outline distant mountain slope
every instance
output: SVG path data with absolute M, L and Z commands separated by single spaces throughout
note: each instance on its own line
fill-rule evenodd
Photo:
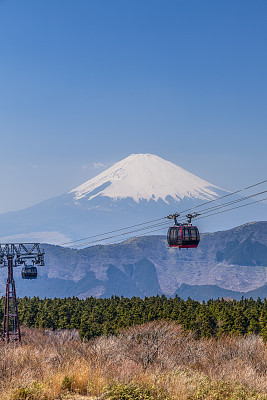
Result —
M 190 285 L 182 284 L 174 294 L 186 300 L 189 297 L 194 300 L 201 301 L 206 301 L 210 299 L 225 298 L 240 300 L 242 297 L 247 298 L 252 298 L 256 300 L 258 297 L 262 299 L 267 298 L 267 284 L 252 291 L 244 292 L 240 292 L 224 289 L 219 287 L 215 285 Z
M 196 206 L 210 200 L 215 199 L 227 192 L 204 180 L 176 165 L 157 156 L 149 154 L 133 154 L 100 174 L 65 194 L 42 202 L 24 210 L 0 214 L 0 242 L 25 241 L 29 242 L 34 241 L 59 244 L 84 237 L 93 236 L 158 218 L 162 218 L 171 213 L 189 209 L 193 211 Z M 224 229 L 253 220 L 267 219 L 267 204 L 260 204 L 231 211 L 226 219 L 224 214 L 219 214 L 211 218 L 199 219 L 200 232 Z M 163 235 L 166 228 L 162 228 L 158 233 Z
M 267 266 L 267 248 L 264 244 L 260 243 L 257 240 L 249 238 L 239 243 L 238 240 L 234 240 L 227 243 L 224 251 L 217 251 L 216 256 L 217 261 L 221 261 L 225 260 L 232 264 L 240 265 L 244 265 L 244 264 L 253 266 L 254 265 L 263 266 Z
M 49 278 L 45 275 L 40 275 L 37 281 L 22 282 L 18 281 L 17 290 L 17 297 L 23 297 L 26 295 L 30 297 L 38 296 L 40 298 L 63 298 L 76 296 L 82 298 L 94 296 L 93 284 L 97 288 L 105 289 L 104 293 L 96 297 L 109 298 L 113 295 L 123 296 L 128 298 L 137 297 L 141 298 L 163 294 L 160 289 L 153 291 L 150 287 L 148 291 L 140 291 L 135 282 L 130 280 L 119 270 L 113 267 L 113 271 L 109 270 L 108 274 L 112 274 L 111 279 L 108 280 L 105 286 L 96 286 L 102 283 L 96 280 L 94 276 L 86 277 L 77 282 L 69 281 L 57 278 Z M 206 301 L 210 299 L 225 298 L 240 300 L 242 297 L 247 298 L 252 298 L 256 300 L 259 296 L 262 299 L 267 298 L 267 284 L 254 290 L 245 292 L 241 292 L 225 289 L 215 285 L 194 285 L 182 284 L 175 292 L 172 297 L 176 295 L 186 300 L 189 297 L 194 300 L 201 301 Z
M 38 295 L 42 297 L 88 296 L 103 297 L 109 297 L 116 294 L 129 297 L 136 296 L 140 297 L 163 294 L 170 296 L 176 293 L 182 297 L 192 296 L 225 297 L 239 298 L 237 294 L 226 291 L 241 292 L 251 292 L 254 298 L 254 290 L 260 290 L 261 296 L 266 292 L 267 266 L 265 259 L 267 248 L 267 221 L 247 224 L 227 231 L 203 234 L 198 248 L 190 250 L 169 249 L 164 236 L 151 236 L 137 237 L 118 244 L 90 247 L 79 250 L 50 245 L 44 245 L 46 266 L 39 269 L 39 278 L 35 281 L 28 282 L 21 279 L 19 268 L 15 269 L 16 284 L 19 296 L 30 295 Z M 5 290 L 6 269 L 0 269 L 0 293 L 4 294 Z M 220 256 L 218 260 L 218 251 Z

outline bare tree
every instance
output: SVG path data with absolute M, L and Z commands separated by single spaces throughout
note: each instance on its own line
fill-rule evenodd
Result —
M 150 323 L 132 327 L 132 328 L 122 331 L 119 337 L 120 338 L 125 356 L 137 363 L 141 363 L 145 369 L 157 360 L 160 352 L 167 344 L 170 350 L 174 346 L 176 341 L 181 334 L 181 328 L 176 324 L 165 321 L 154 321 Z

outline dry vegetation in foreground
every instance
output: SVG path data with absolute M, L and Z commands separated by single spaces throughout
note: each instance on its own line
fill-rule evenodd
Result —
M 195 340 L 193 334 L 183 333 L 180 327 L 170 322 L 154 322 L 143 325 L 132 327 L 115 336 L 97 338 L 88 342 L 80 342 L 76 331 L 40 331 L 36 329 L 23 328 L 23 344 L 19 346 L 0 344 L 0 400 L 32 400 L 73 399 L 150 399 L 166 400 L 170 399 L 189 400 L 214 399 L 254 399 L 260 400 L 267 399 L 267 361 L 266 346 L 259 336 L 237 337 L 225 337 L 218 340 L 214 339 Z

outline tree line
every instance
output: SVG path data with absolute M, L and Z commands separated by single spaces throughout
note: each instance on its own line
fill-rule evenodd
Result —
M 128 298 L 113 296 L 108 299 L 97 299 L 93 297 L 82 299 L 76 297 L 60 299 L 41 299 L 37 297 L 30 298 L 26 297 L 18 299 L 18 307 L 20 323 L 29 327 L 34 327 L 46 329 L 78 329 L 81 339 L 87 339 L 106 334 L 116 334 L 120 329 L 156 320 L 172 320 L 182 325 L 184 331 L 194 331 L 196 338 L 214 336 L 219 337 L 224 334 L 233 335 L 260 334 L 265 341 L 267 341 L 267 299 L 261 300 L 248 299 L 234 300 L 229 301 L 225 299 L 210 300 L 201 303 L 190 298 L 184 300 L 178 297 L 171 298 L 161 295 L 142 299 L 138 297 Z M 3 321 L 4 303 L 4 298 L 0 298 L 0 321 Z

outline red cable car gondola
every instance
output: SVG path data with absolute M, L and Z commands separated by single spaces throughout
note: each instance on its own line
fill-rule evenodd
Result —
M 200 236 L 198 228 L 192 225 L 190 220 L 200 214 L 193 214 L 195 215 L 189 214 L 185 215 L 188 219 L 187 223 L 181 224 L 177 222 L 177 217 L 180 215 L 178 214 L 171 215 L 166 218 L 173 218 L 175 223 L 174 225 L 169 228 L 167 235 L 167 239 L 169 247 L 186 248 L 196 248 L 198 245 L 200 240 Z

